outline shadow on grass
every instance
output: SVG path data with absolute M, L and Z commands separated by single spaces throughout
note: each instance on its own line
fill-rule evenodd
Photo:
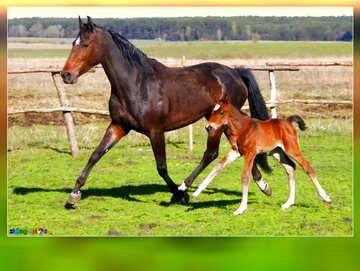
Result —
M 125 200 L 132 201 L 140 202 L 142 201 L 132 196 L 141 195 L 147 195 L 154 194 L 160 192 L 165 192 L 169 193 L 170 198 L 170 194 L 167 185 L 157 184 L 144 184 L 142 185 L 124 185 L 120 187 L 104 188 L 90 188 L 82 190 L 82 200 L 92 196 L 99 197 L 106 197 L 121 198 Z M 189 202 L 190 209 L 203 208 L 217 206 L 215 207 L 223 208 L 227 205 L 230 205 L 235 203 L 239 203 L 241 198 L 241 192 L 223 189 L 213 188 L 209 188 L 202 193 L 207 194 L 215 194 L 219 193 L 227 195 L 235 195 L 239 197 L 237 199 L 199 202 Z M 52 189 L 37 187 L 14 187 L 13 193 L 17 195 L 26 195 L 32 193 L 53 192 L 70 193 L 73 189 L 66 188 L 62 188 Z M 161 202 L 160 205 L 163 206 L 168 206 L 172 203 L 168 202 Z M 249 198 L 255 193 L 249 192 Z M 248 201 L 251 202 L 251 199 Z
M 187 206 L 190 207 L 186 210 L 188 211 L 192 211 L 197 209 L 215 207 L 225 209 L 228 205 L 239 204 L 240 204 L 242 196 L 242 192 L 235 192 L 227 190 L 219 189 L 217 189 L 217 192 L 221 193 L 226 194 L 226 195 L 235 193 L 235 194 L 239 196 L 235 199 L 219 200 L 201 201 L 201 199 L 193 199 L 195 198 L 190 199 L 190 201 Z M 249 198 L 248 200 L 248 204 L 250 204 L 257 201 L 252 199 L 252 196 L 256 193 L 250 192 L 248 194 Z M 171 205 L 171 203 L 162 201 L 162 202 L 158 205 L 167 207 Z M 209 194 L 214 194 L 215 192 L 206 193 L 208 192 L 206 191 L 202 193 Z
M 239 205 L 241 201 L 241 198 L 237 198 L 239 199 L 224 200 L 206 201 L 200 202 L 202 201 L 193 202 L 189 203 L 190 207 L 186 210 L 188 211 L 192 211 L 198 209 L 204 208 L 215 207 L 225 209 L 228 205 L 232 205 L 236 204 Z M 249 198 L 248 200 L 248 204 L 255 202 L 254 200 Z M 250 196 L 254 193 L 249 193 L 249 197 L 252 197 Z
M 125 185 L 120 187 L 104 188 L 90 188 L 81 190 L 82 195 L 82 199 L 86 199 L 86 198 L 91 196 L 104 197 L 108 197 L 121 198 L 130 201 L 135 201 L 142 202 L 131 195 L 144 195 L 153 194 L 159 192 L 168 192 L 168 188 L 164 185 L 154 184 L 147 184 L 145 185 Z M 18 187 L 14 188 L 14 194 L 21 195 L 25 195 L 30 193 L 47 192 L 58 192 L 69 193 L 73 190 L 67 188 L 51 189 L 35 187 Z
M 48 146 L 45 146 L 42 148 L 54 151 L 58 153 L 71 155 L 71 152 L 68 150 L 55 147 L 53 147 L 46 145 Z

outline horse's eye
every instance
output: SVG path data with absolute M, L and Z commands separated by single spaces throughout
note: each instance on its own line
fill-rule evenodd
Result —
M 224 112 L 222 111 L 218 112 L 221 114 L 219 115 L 224 115 Z
M 83 49 L 84 48 L 87 48 L 88 46 L 88 44 L 82 44 Z

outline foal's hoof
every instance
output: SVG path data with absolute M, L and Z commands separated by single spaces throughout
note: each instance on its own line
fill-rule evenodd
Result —
M 75 192 L 71 192 L 69 196 L 68 200 L 65 205 L 65 209 L 75 209 L 75 204 L 79 202 L 81 198 L 81 192 L 79 191 Z
M 260 190 L 267 196 L 271 196 L 272 194 L 272 186 L 270 184 L 266 184 L 266 186 L 264 190 Z
M 172 195 L 171 202 L 174 203 L 185 205 L 187 205 L 189 202 L 189 195 L 184 191 L 178 191 Z

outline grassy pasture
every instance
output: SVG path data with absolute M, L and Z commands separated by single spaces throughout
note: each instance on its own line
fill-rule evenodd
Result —
M 282 168 L 270 158 L 274 173 L 264 177 L 273 187 L 273 196 L 269 198 L 263 195 L 252 182 L 250 189 L 248 212 L 235 218 L 231 212 L 238 208 L 241 198 L 240 178 L 243 162 L 241 158 L 221 172 L 197 201 L 192 200 L 188 206 L 168 205 L 170 196 L 163 181 L 157 174 L 155 163 L 148 140 L 139 134 L 131 133 L 104 157 L 93 170 L 83 190 L 83 199 L 79 204 L 79 209 L 71 211 L 64 210 L 63 205 L 76 179 L 94 148 L 98 143 L 108 122 L 75 114 L 77 136 L 82 155 L 74 160 L 69 154 L 64 126 L 42 125 L 46 123 L 61 123 L 62 114 L 44 115 L 31 126 L 34 116 L 27 115 L 10 118 L 8 133 L 8 229 L 15 227 L 47 227 L 50 235 L 135 236 L 154 235 L 158 236 L 203 235 L 218 235 L 231 236 L 238 235 L 313 236 L 350 236 L 353 230 L 352 209 L 352 107 L 336 106 L 301 106 L 284 105 L 279 108 L 280 115 L 301 114 L 310 128 L 299 135 L 304 154 L 313 164 L 321 183 L 334 201 L 330 206 L 322 203 L 308 177 L 298 168 L 296 175 L 297 185 L 296 205 L 285 212 L 279 209 L 288 197 L 287 177 Z M 175 58 L 184 55 L 189 59 L 220 59 L 227 64 L 262 64 L 270 59 L 300 61 L 316 58 L 320 61 L 334 60 L 341 58 L 351 59 L 351 43 L 284 42 L 170 43 L 135 41 L 150 57 Z M 352 71 L 348 68 L 312 68 L 294 72 L 276 73 L 280 99 L 295 98 L 352 99 Z M 167 153 L 169 173 L 176 183 L 181 183 L 199 163 L 205 148 L 206 134 L 203 120 L 194 125 L 194 152 L 189 152 L 187 148 L 187 129 L 167 134 Z M 16 76 L 10 75 L 8 79 L 9 108 L 49 107 L 58 105 L 56 94 L 48 75 L 32 75 Z M 52 40 L 49 52 L 43 49 L 45 41 L 41 41 L 41 49 L 35 49 L 40 40 L 33 39 L 23 48 L 19 46 L 9 49 L 8 69 L 30 69 L 36 67 L 61 67 L 69 52 L 59 40 Z M 76 85 L 65 86 L 71 105 L 86 108 L 106 109 L 109 95 L 109 85 L 102 71 L 84 75 Z M 265 98 L 269 99 L 269 83 L 266 73 L 255 72 Z M 212 168 L 213 164 L 195 181 L 192 192 Z M 227 142 L 222 138 L 220 158 L 229 150 Z M 242 59 L 241 62 L 232 62 L 233 58 Z M 17 44 L 23 40 L 14 40 Z
M 293 235 L 297 236 L 320 235 L 331 236 L 335 235 L 348 236 L 352 234 L 351 121 L 308 120 L 310 130 L 300 134 L 303 152 L 308 159 L 312 161 L 320 181 L 334 201 L 330 206 L 321 202 L 308 178 L 301 170 L 297 170 L 297 197 L 295 206 L 286 211 L 280 211 L 280 205 L 287 200 L 288 190 L 286 174 L 280 166 L 270 159 L 274 174 L 264 176 L 273 187 L 273 194 L 271 198 L 264 196 L 252 182 L 250 189 L 248 212 L 237 218 L 231 214 L 238 206 L 241 198 L 240 179 L 243 161 L 239 159 L 220 173 L 209 187 L 197 201 L 192 200 L 188 206 L 168 205 L 170 195 L 161 178 L 157 175 L 155 163 L 148 140 L 134 133 L 129 135 L 103 158 L 94 169 L 83 191 L 83 199 L 79 204 L 79 209 L 70 211 L 64 210 L 63 205 L 74 182 L 105 129 L 105 123 L 95 123 L 78 126 L 78 136 L 80 140 L 81 156 L 75 159 L 69 157 L 64 127 L 34 126 L 25 128 L 13 127 L 9 129 L 8 178 L 8 227 L 46 227 L 52 235 L 220 235 L 228 236 L 241 235 Z M 193 152 L 188 152 L 185 140 L 187 131 L 182 129 L 178 134 L 169 134 L 167 144 L 167 155 L 170 174 L 178 184 L 195 168 L 201 158 L 206 139 L 202 121 L 195 126 L 195 148 Z M 221 157 L 230 149 L 224 137 L 221 146 Z M 211 166 L 195 181 L 195 188 L 210 170 Z
M 206 59 L 218 58 L 223 59 L 239 58 L 246 59 L 271 57 L 280 58 L 306 58 L 315 57 L 317 58 L 333 56 L 341 57 L 351 55 L 352 51 L 352 44 L 344 42 L 278 42 L 236 42 L 232 41 L 228 42 L 176 42 L 154 41 L 135 41 L 133 43 L 151 57 L 160 58 L 170 57 L 175 58 L 181 58 L 184 54 L 185 58 Z M 49 42 L 49 49 L 43 48 L 39 50 L 34 40 L 27 41 L 23 41 L 24 48 L 12 48 L 10 43 L 8 54 L 9 58 L 52 58 L 67 57 L 69 53 L 69 49 L 63 47 L 68 40 L 59 44 L 58 48 L 54 47 L 54 42 Z M 70 41 L 67 46 L 70 46 Z

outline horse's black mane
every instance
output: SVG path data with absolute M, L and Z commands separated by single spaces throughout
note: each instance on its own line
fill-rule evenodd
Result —
M 129 41 L 123 36 L 120 34 L 110 29 L 106 31 L 108 31 L 117 46 L 120 50 L 123 56 L 130 65 L 135 66 L 143 73 L 148 74 L 152 74 L 154 71 L 152 65 L 151 65 L 149 60 L 151 60 L 146 56 L 147 55 L 137 48 Z

